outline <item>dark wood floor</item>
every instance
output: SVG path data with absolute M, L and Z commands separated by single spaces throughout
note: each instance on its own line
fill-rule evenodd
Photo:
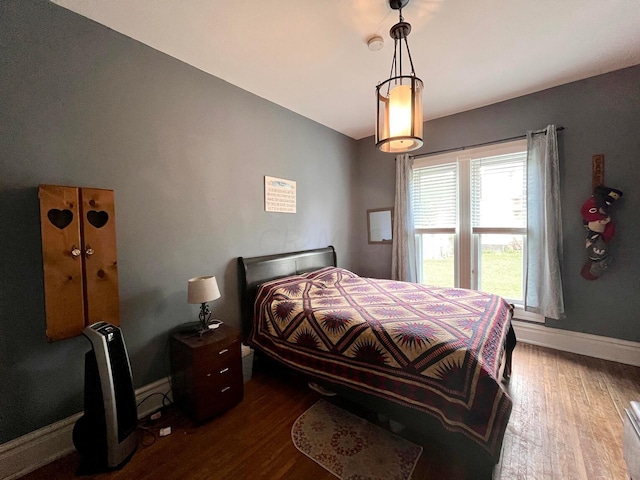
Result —
M 640 368 L 633 367 L 528 345 L 519 344 L 514 354 L 514 371 L 508 390 L 515 404 L 505 439 L 501 462 L 495 467 L 494 478 L 503 480 L 532 479 L 628 479 L 622 453 L 622 415 L 631 400 L 640 400 Z M 120 471 L 84 477 L 90 479 L 258 479 L 332 479 L 336 478 L 298 451 L 291 442 L 290 431 L 295 419 L 318 400 L 319 395 L 308 388 L 301 378 L 286 374 L 255 371 L 252 380 L 245 384 L 245 400 L 222 416 L 200 426 L 195 425 L 178 410 L 171 407 L 153 427 L 155 433 L 160 427 L 172 426 L 172 435 L 154 439 L 148 434 L 142 440 L 152 445 L 140 446 L 130 462 Z M 424 444 L 424 451 L 412 479 L 467 479 L 475 476 L 455 453 L 431 444 Z M 24 476 L 26 480 L 50 478 L 60 479 L 75 478 L 80 459 L 75 453 Z

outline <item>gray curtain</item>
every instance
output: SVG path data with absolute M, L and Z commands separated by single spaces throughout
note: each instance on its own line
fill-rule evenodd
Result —
M 525 310 L 543 315 L 550 318 L 559 319 L 564 317 L 564 307 L 561 275 L 562 253 L 562 234 L 557 136 L 555 125 L 549 125 L 545 130 L 527 132 L 527 250 L 526 254 L 527 258 L 525 288 Z
M 392 266 L 391 279 L 417 283 L 415 249 L 415 238 L 412 207 L 412 169 L 413 161 L 407 153 L 396 157 L 396 183 L 393 224 L 392 249 Z

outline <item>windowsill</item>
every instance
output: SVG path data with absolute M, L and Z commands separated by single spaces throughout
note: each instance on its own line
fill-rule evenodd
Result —
M 542 315 L 530 312 L 525 311 L 522 305 L 517 305 L 516 303 L 515 307 L 514 314 L 513 318 L 517 320 L 521 320 L 534 323 L 545 324 L 545 317 Z

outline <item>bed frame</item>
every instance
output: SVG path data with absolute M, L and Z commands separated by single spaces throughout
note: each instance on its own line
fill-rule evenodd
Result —
M 411 428 L 427 441 L 434 441 L 457 452 L 464 452 L 464 459 L 478 474 L 478 478 L 491 478 L 493 468 L 498 459 L 492 458 L 477 444 L 461 434 L 447 431 L 440 422 L 431 416 L 393 402 L 340 385 L 329 385 L 323 380 L 323 384 L 349 401 L 385 416 Z M 249 336 L 252 322 L 254 304 L 259 285 L 266 281 L 316 270 L 330 266 L 337 266 L 335 249 L 332 245 L 325 248 L 249 258 L 239 257 L 238 264 L 241 295 L 241 323 L 244 340 Z M 510 352 L 507 348 L 509 354 L 507 360 L 510 373 Z
M 238 262 L 239 276 L 241 295 L 241 324 L 244 341 L 249 336 L 252 321 L 254 304 L 257 293 L 258 286 L 266 281 L 312 271 L 331 266 L 337 266 L 337 259 L 335 250 L 332 245 L 324 248 L 280 254 L 255 257 L 251 258 L 239 257 Z

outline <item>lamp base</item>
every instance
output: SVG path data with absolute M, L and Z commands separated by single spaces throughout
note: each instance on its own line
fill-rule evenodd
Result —
M 210 320 L 197 324 L 195 331 L 200 336 L 207 334 L 214 331 L 216 329 L 222 324 L 222 321 L 214 319 L 215 320 Z
M 175 328 L 172 332 L 179 333 L 189 337 L 193 336 L 197 336 L 201 337 L 212 333 L 223 323 L 219 320 L 210 320 L 207 324 L 203 324 L 199 322 L 188 322 L 181 325 Z

